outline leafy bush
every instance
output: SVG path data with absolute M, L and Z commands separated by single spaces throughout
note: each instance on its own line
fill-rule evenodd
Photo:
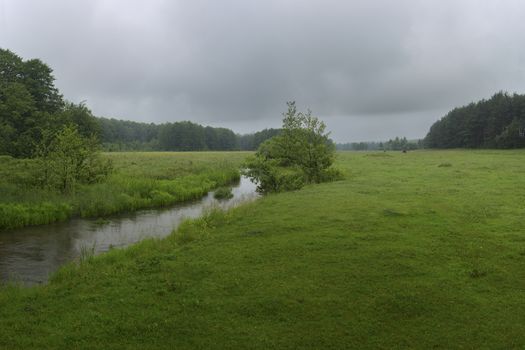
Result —
M 43 184 L 51 188 L 56 189 L 63 193 L 69 193 L 73 191 L 78 183 L 89 184 L 99 182 L 105 178 L 112 170 L 111 161 L 102 159 L 98 150 L 98 143 L 95 137 L 88 138 L 81 136 L 75 126 L 66 126 L 55 134 L 47 134 L 39 148 L 39 157 L 42 167 L 41 175 Z
M 255 156 L 244 162 L 247 169 L 244 173 L 258 184 L 258 190 L 263 193 L 276 192 L 299 189 L 306 183 L 330 181 L 341 177 L 341 173 L 336 170 L 330 169 L 335 157 L 335 147 L 325 131 L 327 125 L 312 115 L 310 110 L 305 113 L 297 112 L 295 102 L 288 102 L 288 111 L 283 114 L 283 125 L 281 134 L 270 139 L 261 144 Z

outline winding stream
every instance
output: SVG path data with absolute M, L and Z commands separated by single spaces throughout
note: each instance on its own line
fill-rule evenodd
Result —
M 50 274 L 55 271 L 62 265 L 79 257 L 83 249 L 94 249 L 95 254 L 105 252 L 112 248 L 124 247 L 148 237 L 164 237 L 168 235 L 186 218 L 194 218 L 202 215 L 203 210 L 213 205 L 218 205 L 224 208 L 228 208 L 257 197 L 256 186 L 247 177 L 241 177 L 240 182 L 232 189 L 233 199 L 217 201 L 213 196 L 212 191 L 200 200 L 176 205 L 172 207 L 153 210 L 143 210 L 130 215 L 109 217 L 102 223 L 94 219 L 75 219 L 61 223 L 29 227 L 14 230 L 0 231 L 0 281 L 18 281 L 28 285 L 46 282 Z

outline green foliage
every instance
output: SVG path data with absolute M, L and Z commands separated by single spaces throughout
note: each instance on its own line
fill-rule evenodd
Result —
M 16 82 L 8 82 L 0 81 L 0 151 L 5 154 L 17 157 L 28 156 L 32 154 L 38 139 L 34 141 L 34 136 L 38 137 L 41 131 L 36 122 L 38 115 L 33 98 L 23 84 Z M 46 115 L 39 115 L 42 117 L 46 117 Z
M 168 240 L 174 242 L 179 246 L 183 246 L 192 242 L 204 239 L 209 237 L 211 231 L 215 229 L 218 225 L 223 225 L 229 221 L 230 214 L 216 207 L 212 207 L 204 211 L 205 212 L 198 218 L 183 221 L 176 230 L 174 230 Z
M 134 150 L 151 151 L 163 150 L 168 151 L 193 151 L 206 150 L 210 151 L 249 150 L 256 150 L 262 142 L 280 133 L 278 129 L 265 129 L 253 134 L 237 135 L 230 129 L 205 126 L 189 122 L 166 123 L 159 125 L 155 124 L 103 118 L 97 118 L 101 128 L 101 139 L 104 149 L 108 151 L 130 151 Z
M 432 125 L 425 139 L 425 146 L 431 148 L 520 148 L 525 147 L 525 95 L 510 94 L 499 92 L 488 100 L 484 100 L 454 109 L 441 119 Z
M 60 110 L 63 105 L 62 97 L 54 84 L 55 79 L 52 74 L 53 70 L 39 59 L 31 59 L 24 62 L 22 72 L 22 81 L 34 99 L 37 110 L 51 114 Z
M 96 138 L 98 143 L 101 132 L 101 126 L 98 119 L 94 117 L 91 111 L 84 103 L 76 104 L 70 102 L 66 102 L 63 109 L 58 113 L 57 118 L 62 125 L 71 124 L 75 126 L 80 136 L 88 138 Z
M 264 129 L 260 131 L 256 132 L 252 134 L 240 135 L 238 137 L 239 146 L 241 150 L 257 150 L 262 143 L 267 140 L 271 138 L 280 134 L 282 129 L 276 129 L 270 128 L 268 129 Z
M 246 160 L 245 165 L 247 167 L 244 173 L 257 183 L 257 190 L 262 193 L 282 192 L 296 190 L 302 188 L 306 182 L 306 178 L 302 170 L 296 166 L 285 167 L 281 166 L 279 160 L 273 159 L 266 159 L 258 155 L 251 157 Z
M 80 182 L 87 184 L 99 182 L 106 178 L 112 169 L 110 161 L 106 159 L 102 159 L 98 149 L 98 140 L 93 136 L 88 138 L 81 136 L 76 126 L 65 126 L 64 128 L 52 136 L 49 142 L 46 138 L 39 149 L 39 158 L 42 164 L 42 169 L 43 183 L 48 187 L 57 189 L 63 193 L 72 193 Z
M 424 144 L 423 140 L 419 139 L 415 140 L 409 140 L 405 137 L 396 137 L 384 142 L 363 142 L 341 143 L 336 144 L 336 149 L 339 150 L 367 151 L 380 150 L 411 150 L 420 149 L 424 148 Z
M 244 137 L 237 135 L 230 129 L 206 126 L 206 127 L 187 121 L 172 123 L 167 123 L 158 125 L 151 123 L 142 123 L 112 119 L 99 118 L 101 129 L 101 139 L 105 149 L 109 151 L 118 151 L 137 150 L 152 151 L 156 150 L 171 151 L 191 151 L 216 150 L 225 151 L 241 149 L 249 149 L 239 145 L 239 140 Z
M 382 144 L 380 149 L 385 150 L 395 150 L 400 151 L 413 150 L 421 148 L 423 148 L 423 144 L 422 140 L 412 141 L 410 141 L 405 137 L 400 138 L 398 137 L 393 138 L 395 139 L 391 139 L 386 142 Z
M 47 134 L 61 128 L 65 125 L 70 124 L 76 125 L 81 135 L 85 136 L 98 135 L 100 131 L 98 123 L 89 110 L 82 104 L 65 103 L 54 84 L 54 79 L 51 68 L 38 59 L 23 61 L 20 57 L 8 50 L 0 49 L 0 154 L 10 155 L 19 158 L 36 157 L 37 148 Z
M 9 204 L 0 203 L 0 229 L 8 229 L 27 226 L 43 224 L 47 224 L 58 221 L 64 221 L 69 218 L 72 212 L 72 209 L 70 205 L 66 203 L 53 203 L 44 201 L 40 203 L 30 205 L 26 204 L 8 203 Z
M 214 198 L 217 199 L 229 199 L 233 197 L 233 195 L 231 187 L 221 187 L 214 191 Z
M 80 252 L 79 261 L 80 265 L 86 264 L 93 260 L 93 259 L 95 255 L 95 251 L 96 243 L 94 242 L 91 246 L 83 245 L 80 248 Z
M 326 125 L 316 117 L 312 116 L 311 111 L 305 113 L 297 112 L 295 102 L 287 102 L 288 110 L 283 115 L 283 126 L 280 134 L 262 143 L 259 148 L 254 158 L 249 159 L 246 163 L 246 174 L 258 183 L 258 187 L 261 192 L 277 192 L 300 188 L 305 183 L 318 183 L 330 178 L 324 175 L 335 159 L 335 147 L 332 141 L 328 138 L 329 134 L 325 132 Z
M 205 135 L 204 128 L 197 124 L 187 121 L 181 122 L 167 124 L 159 131 L 159 145 L 162 150 L 174 150 L 181 151 L 202 150 L 206 149 Z

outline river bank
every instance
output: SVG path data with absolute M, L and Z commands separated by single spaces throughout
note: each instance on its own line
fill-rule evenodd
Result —
M 0 232 L 0 282 L 15 282 L 27 285 L 45 283 L 50 275 L 67 262 L 75 261 L 103 253 L 112 249 L 125 247 L 147 238 L 161 238 L 165 237 L 178 227 L 183 220 L 198 217 L 215 208 L 228 209 L 258 197 L 255 184 L 245 177 L 241 177 L 240 181 L 232 184 L 232 198 L 218 200 L 214 198 L 214 191 L 209 192 L 203 198 L 158 209 L 143 210 L 130 214 L 109 216 L 103 219 L 75 219 L 56 224 L 34 226 Z
M 77 217 L 88 218 L 103 217 L 117 213 L 132 212 L 147 208 L 157 208 L 199 198 L 218 186 L 226 185 L 239 179 L 239 168 L 248 153 L 241 152 L 124 152 L 122 153 L 107 153 L 103 155 L 114 163 L 114 170 L 109 178 L 100 183 L 79 186 L 78 190 L 71 194 L 61 194 L 42 188 L 38 183 L 38 169 L 31 159 L 16 159 L 0 156 L 0 230 L 52 223 L 66 220 Z

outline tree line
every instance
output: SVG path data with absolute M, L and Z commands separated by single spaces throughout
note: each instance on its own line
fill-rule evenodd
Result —
M 256 150 L 262 142 L 279 134 L 280 129 L 266 129 L 250 134 L 240 135 L 227 128 L 204 126 L 188 121 L 160 124 L 146 123 L 104 118 L 98 118 L 101 129 L 101 142 L 106 151 L 127 151 L 132 150 L 155 151 L 207 151 Z
M 392 150 L 399 151 L 420 149 L 424 147 L 423 140 L 419 139 L 415 140 L 409 140 L 405 137 L 397 137 L 385 141 L 375 142 L 377 141 L 362 142 L 340 143 L 336 144 L 336 150 L 342 150 L 363 151 Z
M 431 148 L 518 148 L 525 147 L 525 95 L 513 94 L 498 92 L 489 99 L 471 103 L 465 106 L 454 109 L 437 122 L 433 124 L 424 140 L 425 146 Z
M 108 151 L 151 150 L 167 151 L 242 150 L 256 150 L 262 142 L 278 134 L 280 129 L 267 129 L 251 134 L 239 135 L 227 128 L 204 126 L 188 121 L 161 124 L 145 123 L 95 117 L 84 103 L 77 104 L 66 101 L 54 84 L 53 70 L 46 64 L 38 59 L 23 60 L 20 56 L 7 49 L 0 49 L 0 155 L 6 155 L 18 158 L 34 158 L 42 155 L 42 150 L 48 149 L 54 135 L 68 127 L 72 127 L 79 137 L 97 139 L 99 146 Z

